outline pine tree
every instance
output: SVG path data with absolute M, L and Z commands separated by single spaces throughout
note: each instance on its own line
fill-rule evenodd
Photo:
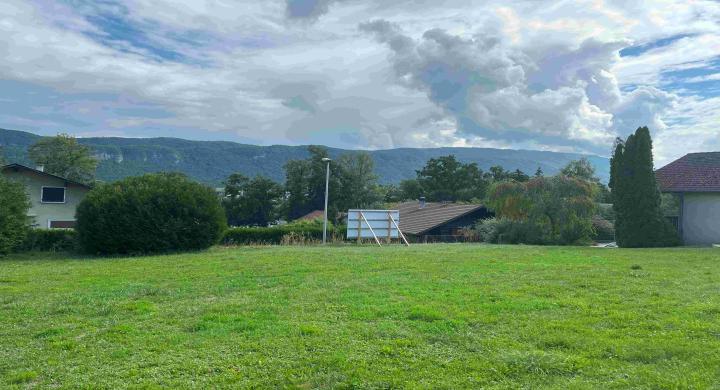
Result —
M 534 177 L 539 178 L 544 176 L 544 173 L 541 167 L 539 165 L 534 175 Z
M 660 206 L 660 192 L 654 175 L 651 136 L 647 127 L 641 127 L 624 142 L 617 142 L 611 162 L 611 176 L 610 185 L 612 189 L 613 205 L 616 215 L 616 237 L 618 245 L 622 247 L 652 247 L 677 245 L 679 242 L 676 234 L 667 220 L 663 217 Z

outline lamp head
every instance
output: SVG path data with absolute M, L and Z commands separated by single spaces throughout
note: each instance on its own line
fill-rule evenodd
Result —
M 329 162 L 333 161 L 331 159 L 326 157 L 327 158 L 322 158 L 321 161 L 324 162 Z

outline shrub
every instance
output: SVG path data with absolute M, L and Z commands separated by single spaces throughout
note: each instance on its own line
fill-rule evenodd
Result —
M 244 227 L 228 229 L 222 239 L 222 243 L 226 245 L 269 244 L 287 244 L 316 242 L 322 240 L 322 227 L 305 227 L 301 228 L 284 225 L 286 226 L 262 227 Z M 336 236 L 336 230 L 328 225 L 328 237 Z
M 615 219 L 615 213 L 613 209 L 613 205 L 609 203 L 599 203 L 597 212 L 599 216 L 600 216 L 606 220 L 610 221 L 614 221 Z
M 491 218 L 481 221 L 475 228 L 483 242 L 491 243 L 510 244 L 517 244 L 521 243 L 532 244 L 543 244 L 542 232 L 537 225 L 531 223 L 520 221 L 514 221 L 508 218 Z
M 507 244 L 532 244 L 539 245 L 548 243 L 547 235 L 544 231 L 543 226 L 539 224 L 526 221 L 516 221 L 505 219 L 503 219 L 501 224 L 499 224 L 497 233 L 498 237 L 498 243 Z
M 489 243 L 498 243 L 498 234 L 499 226 L 502 222 L 502 220 L 497 218 L 490 218 L 479 221 L 476 225 L 475 229 L 481 241 Z
M 30 206 L 24 186 L 22 184 L 0 177 L 0 255 L 6 254 L 18 248 L 24 239 L 29 228 L 27 213 Z
M 597 215 L 592 218 L 593 229 L 595 233 L 593 238 L 596 240 L 603 241 L 607 241 L 614 240 L 615 231 L 613 223 L 599 215 Z
M 231 228 L 226 231 L 221 241 L 223 245 L 270 244 L 305 244 L 322 240 L 323 230 L 322 222 L 319 224 L 302 222 L 302 223 L 283 225 L 271 227 L 249 227 Z M 344 229 L 336 229 L 332 225 L 328 225 L 328 238 L 341 234 Z
M 185 175 L 161 173 L 128 178 L 114 183 L 101 185 L 91 190 L 77 208 L 77 229 L 79 246 L 86 252 L 102 254 L 142 254 L 204 249 L 217 242 L 226 227 L 224 212 L 219 200 L 213 189 L 190 180 Z
M 76 249 L 77 240 L 76 242 L 77 235 L 75 231 L 71 229 L 30 229 L 20 248 L 25 251 L 71 251 Z

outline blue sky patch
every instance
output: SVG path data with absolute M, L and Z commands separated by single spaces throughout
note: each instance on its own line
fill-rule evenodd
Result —
M 634 56 L 638 56 L 650 50 L 670 45 L 676 41 L 687 37 L 694 36 L 691 34 L 680 34 L 669 37 L 638 45 L 627 47 L 623 49 L 619 53 L 621 57 Z
M 663 88 L 674 91 L 679 94 L 684 95 L 697 95 L 707 98 L 720 96 L 720 80 L 716 79 L 705 79 L 709 76 L 720 73 L 720 55 L 714 59 L 706 66 L 680 70 L 665 71 L 661 73 L 661 83 Z
M 84 34 L 103 44 L 124 52 L 130 52 L 129 48 L 118 43 L 126 43 L 133 47 L 147 52 L 158 59 L 173 61 L 183 61 L 185 56 L 173 50 L 165 48 L 153 43 L 149 37 L 136 25 L 128 19 L 116 15 L 106 14 L 96 15 L 87 16 L 86 19 L 102 30 L 104 34 L 99 34 L 88 32 Z

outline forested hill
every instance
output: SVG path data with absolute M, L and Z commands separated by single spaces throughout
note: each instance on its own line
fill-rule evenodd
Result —
M 90 146 L 101 160 L 97 174 L 98 179 L 107 181 L 150 172 L 169 171 L 182 172 L 197 180 L 218 186 L 230 173 L 239 172 L 247 176 L 264 175 L 280 182 L 284 180 L 283 166 L 287 160 L 305 158 L 308 154 L 306 146 L 259 146 L 220 141 L 195 141 L 173 138 L 85 138 L 79 139 L 80 143 Z M 381 183 L 396 183 L 403 179 L 414 178 L 416 170 L 421 168 L 429 158 L 452 154 L 464 162 L 476 162 L 483 171 L 494 165 L 500 165 L 509 170 L 521 169 L 531 176 L 540 166 L 546 175 L 554 174 L 569 161 L 583 157 L 579 154 L 538 151 L 479 148 L 401 148 L 386 150 L 370 151 Z M 8 161 L 26 164 L 31 164 L 27 156 L 27 147 L 33 144 L 40 136 L 28 132 L 0 129 L 0 145 Z M 596 168 L 598 176 L 606 182 L 609 176 L 609 159 L 595 156 L 587 156 Z M 330 154 L 335 157 L 352 151 L 330 148 Z

